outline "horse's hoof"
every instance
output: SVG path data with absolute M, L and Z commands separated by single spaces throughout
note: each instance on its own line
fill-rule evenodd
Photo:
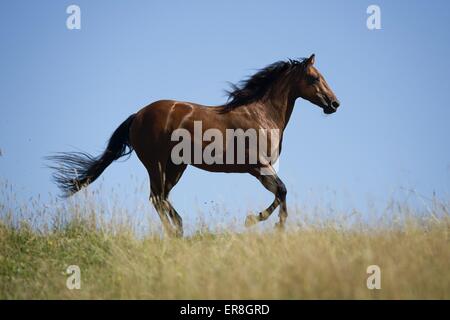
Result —
M 179 238 L 183 238 L 183 230 L 178 229 L 176 230 L 171 229 L 167 229 L 166 228 L 165 233 L 168 238 L 174 239 Z
M 249 215 L 246 217 L 245 224 L 246 227 L 250 227 L 257 223 L 259 220 L 258 221 L 258 216 L 256 215 Z
M 183 238 L 183 231 L 176 231 L 175 236 L 177 238 Z
M 285 226 L 284 223 L 282 224 L 278 222 L 278 223 L 275 224 L 275 229 L 278 231 L 283 231 L 285 230 Z

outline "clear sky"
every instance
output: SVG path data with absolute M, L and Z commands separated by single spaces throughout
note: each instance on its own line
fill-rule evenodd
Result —
M 316 64 L 342 103 L 336 115 L 324 116 L 318 107 L 299 98 L 285 134 L 279 174 L 287 186 L 289 206 L 332 201 L 343 207 L 359 206 L 371 199 L 383 201 L 403 188 L 412 188 L 425 197 L 436 196 L 448 199 L 450 181 L 449 118 L 450 1 L 104 1 L 3 1 L 0 15 L 0 179 L 9 181 L 19 198 L 55 195 L 58 191 L 50 179 L 50 171 L 44 167 L 43 157 L 52 152 L 78 149 L 93 153 L 102 151 L 111 133 L 128 116 L 154 100 L 169 98 L 212 105 L 224 103 L 227 81 L 236 82 L 274 61 L 316 54 Z M 222 205 L 233 210 L 262 209 L 271 202 L 272 196 L 250 175 L 209 173 L 190 167 L 172 193 L 173 202 L 183 217 L 195 214 L 196 207 L 206 210 Z M 137 186 L 146 181 L 147 173 L 134 154 L 127 162 L 113 163 L 99 181 L 105 187 L 123 189 L 122 200 L 127 201 Z M 66 29 L 66 7 L 75 3 L 81 7 L 81 30 Z M 381 7 L 381 30 L 368 30 L 366 9 L 372 3 Z M 145 201 L 148 197 L 148 186 L 131 197 Z

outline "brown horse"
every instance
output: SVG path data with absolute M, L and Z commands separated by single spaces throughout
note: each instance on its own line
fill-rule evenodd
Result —
M 310 58 L 277 62 L 268 66 L 233 88 L 226 104 L 214 107 L 205 106 L 193 103 L 170 100 L 156 101 L 132 115 L 120 125 L 112 135 L 106 149 L 102 155 L 95 157 L 85 153 L 59 153 L 48 158 L 58 163 L 50 167 L 57 170 L 53 177 L 65 196 L 69 196 L 95 180 L 115 160 L 129 154 L 134 150 L 148 172 L 150 180 L 150 199 L 159 215 L 167 234 L 181 236 L 183 231 L 182 219 L 168 200 L 169 193 L 179 180 L 188 164 L 213 172 L 228 172 L 249 173 L 257 178 L 265 188 L 274 194 L 275 199 L 269 207 L 257 215 L 249 215 L 245 221 L 247 226 L 267 219 L 280 204 L 279 221 L 276 226 L 283 227 L 287 217 L 286 196 L 287 192 L 285 186 L 276 173 L 273 164 L 281 150 L 283 132 L 290 118 L 296 99 L 300 97 L 320 106 L 326 114 L 334 113 L 339 106 L 339 102 L 323 77 L 314 66 L 315 57 L 314 53 Z M 183 146 L 194 147 L 194 155 L 190 150 L 184 149 L 180 152 L 180 133 L 186 133 L 195 136 Z M 276 154 L 273 158 L 261 156 L 261 140 Z M 256 141 L 249 132 L 260 130 L 275 130 L 276 134 L 265 134 L 256 136 Z M 236 131 L 244 134 L 244 148 L 240 150 L 238 145 L 232 143 L 242 138 Z M 201 158 L 208 148 L 214 161 L 205 161 Z M 227 131 L 232 129 L 234 133 L 230 139 Z M 212 148 L 208 143 L 214 140 L 216 148 Z M 200 129 L 200 139 L 195 133 Z M 253 155 L 257 161 L 250 161 Z

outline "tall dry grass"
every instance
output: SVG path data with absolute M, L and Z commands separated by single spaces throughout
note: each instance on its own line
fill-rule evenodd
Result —
M 39 207 L 39 213 L 28 207 L 11 206 L 15 199 L 5 199 L 0 205 L 0 299 L 125 299 L 321 299 L 325 298 L 342 299 L 450 299 L 450 265 L 449 234 L 450 222 L 447 204 L 437 203 L 430 212 L 418 212 L 407 206 L 397 206 L 395 217 L 385 217 L 374 223 L 368 223 L 363 219 L 354 219 L 351 224 L 343 224 L 338 220 L 309 220 L 300 224 L 292 222 L 285 232 L 266 230 L 243 230 L 231 227 L 212 232 L 202 227 L 181 239 L 163 238 L 158 230 L 139 231 L 129 212 L 124 211 L 112 212 L 96 207 L 95 201 L 77 202 L 58 207 L 57 202 Z M 81 270 L 81 290 L 69 290 L 66 286 L 66 267 L 77 264 Z M 381 269 L 381 290 L 369 290 L 366 285 L 367 275 L 366 270 L 369 265 L 378 265 Z M 54 210 L 51 214 L 47 212 L 51 206 Z M 45 218 L 47 223 L 38 223 Z

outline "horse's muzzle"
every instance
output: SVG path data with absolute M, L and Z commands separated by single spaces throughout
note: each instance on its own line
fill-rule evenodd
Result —
M 338 106 L 339 108 L 340 102 L 337 100 L 335 100 L 330 103 L 330 104 L 323 108 L 323 110 L 325 114 L 331 114 L 337 111 Z

